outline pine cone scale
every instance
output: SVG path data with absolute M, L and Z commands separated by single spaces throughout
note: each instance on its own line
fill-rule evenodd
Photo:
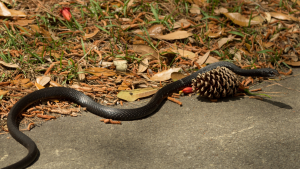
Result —
M 217 68 L 205 73 L 199 74 L 196 78 L 192 80 L 192 85 L 193 91 L 199 93 L 201 97 L 202 96 L 210 98 L 216 98 L 225 97 L 233 95 L 237 92 L 238 86 L 238 80 L 235 74 L 230 70 L 224 67 L 217 67 Z

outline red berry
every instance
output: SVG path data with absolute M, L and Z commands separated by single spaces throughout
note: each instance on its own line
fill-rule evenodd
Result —
M 183 89 L 182 92 L 186 94 L 193 93 L 193 91 L 192 87 L 187 87 Z

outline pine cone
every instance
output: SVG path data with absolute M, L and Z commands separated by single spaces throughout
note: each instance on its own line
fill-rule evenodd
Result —
M 217 67 L 217 68 L 207 72 L 198 75 L 197 78 L 192 80 L 192 85 L 193 91 L 199 93 L 201 97 L 202 96 L 210 98 L 218 98 L 233 95 L 237 92 L 239 85 L 238 80 L 236 76 L 232 71 L 225 67 Z

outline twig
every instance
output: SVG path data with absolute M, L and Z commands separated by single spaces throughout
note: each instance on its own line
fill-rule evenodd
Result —
M 106 124 L 110 123 L 111 124 L 123 124 L 119 121 L 115 121 L 111 119 L 100 119 L 100 121 L 105 123 Z
M 180 105 L 182 105 L 182 103 L 174 98 L 170 97 L 167 97 L 167 99 L 176 103 Z
M 92 49 L 96 49 L 96 46 L 92 46 L 89 50 L 82 58 L 78 60 L 78 64 L 84 57 L 85 59 L 86 55 L 88 55 Z

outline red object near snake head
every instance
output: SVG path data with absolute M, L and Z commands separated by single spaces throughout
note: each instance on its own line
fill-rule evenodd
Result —
M 185 88 L 181 91 L 185 94 L 193 93 L 193 91 L 192 87 L 187 87 Z

